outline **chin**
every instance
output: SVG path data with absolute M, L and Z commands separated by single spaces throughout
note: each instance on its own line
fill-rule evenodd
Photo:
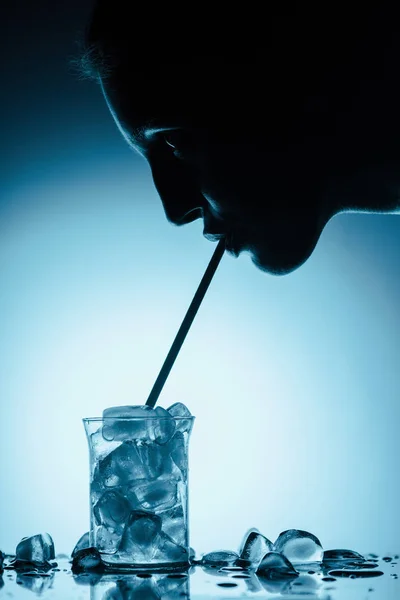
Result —
M 279 276 L 287 275 L 295 271 L 306 262 L 314 251 L 317 241 L 307 244 L 307 247 L 301 246 L 295 247 L 291 244 L 284 248 L 278 248 L 272 249 L 269 247 L 254 245 L 248 247 L 247 249 L 250 254 L 252 262 L 256 267 L 264 272 L 274 275 Z

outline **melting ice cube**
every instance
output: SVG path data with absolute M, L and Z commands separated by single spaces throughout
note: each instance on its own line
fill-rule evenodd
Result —
M 71 557 L 74 558 L 77 552 L 80 550 L 90 547 L 89 532 L 85 532 L 79 539 L 74 548 L 72 552 Z
M 137 510 L 131 513 L 125 528 L 120 547 L 120 554 L 128 558 L 131 562 L 149 561 L 152 559 L 157 548 L 158 543 L 161 530 L 161 518 L 153 513 Z
M 17 546 L 16 551 L 16 559 L 33 563 L 43 564 L 55 558 L 55 553 L 53 540 L 49 534 L 45 533 L 46 534 L 40 534 L 29 537 L 23 538 Z
M 335 549 L 333 550 L 326 550 L 323 555 L 323 561 L 337 561 L 358 560 L 364 562 L 365 560 L 364 556 L 354 551 L 346 549 Z
M 94 483 L 99 483 L 107 487 L 114 487 L 127 485 L 132 482 L 138 479 L 149 479 L 155 476 L 151 465 L 143 462 L 143 458 L 140 450 L 134 443 L 124 442 L 99 462 L 98 468 L 95 473 L 94 478 Z
M 249 560 L 254 568 L 257 568 L 262 558 L 269 552 L 273 551 L 273 544 L 255 528 L 252 528 L 246 534 L 239 549 L 240 559 Z
M 159 444 L 165 444 L 170 440 L 176 430 L 175 421 L 168 411 L 158 406 L 154 409 L 144 405 L 142 406 L 126 406 L 109 408 L 103 411 L 103 422 L 102 434 L 105 440 L 110 441 L 130 441 L 132 440 L 153 441 Z
M 169 444 L 165 445 L 159 445 L 156 443 L 144 443 L 137 446 L 140 457 L 143 464 L 152 478 L 171 475 L 176 468 L 170 455 L 169 447 L 170 448 Z
M 123 533 L 123 528 L 114 529 L 102 525 L 95 528 L 95 534 L 96 546 L 101 553 L 106 554 L 115 554 L 119 548 Z
M 90 547 L 78 551 L 73 559 L 72 564 L 72 570 L 77 573 L 83 571 L 97 570 L 101 570 L 104 568 L 99 551 L 95 547 Z
M 94 507 L 93 512 L 98 525 L 105 525 L 106 527 L 117 528 L 124 527 L 130 512 L 130 506 L 128 500 L 117 490 L 108 490 L 103 494 Z
M 281 579 L 287 577 L 297 576 L 298 573 L 288 559 L 283 555 L 277 552 L 268 552 L 262 559 L 257 570 L 257 574 L 272 579 Z
M 103 416 L 104 422 L 102 432 L 103 437 L 108 441 L 117 440 L 126 441 L 136 439 L 149 439 L 149 420 L 155 418 L 156 414 L 154 410 L 144 404 L 143 406 L 129 406 L 113 407 L 103 410 Z
M 97 460 L 99 460 L 103 458 L 113 450 L 118 447 L 121 443 L 121 441 L 107 441 L 103 436 L 103 430 L 101 426 L 99 429 L 90 435 L 90 445 Z
M 328 571 L 332 569 L 348 569 L 367 568 L 367 565 L 371 565 L 361 554 L 347 549 L 335 549 L 333 550 L 328 550 L 324 552 L 322 565 L 324 569 Z
M 167 443 L 171 439 L 175 432 L 176 427 L 175 420 L 171 416 L 169 412 L 158 405 L 155 409 L 157 419 L 151 423 L 152 426 L 151 437 L 156 443 L 162 445 Z
M 176 423 L 177 430 L 181 432 L 190 432 L 192 425 L 192 421 L 190 418 L 192 416 L 189 410 L 183 403 L 178 402 L 170 406 L 167 410 L 172 417 L 177 418 Z M 189 419 L 185 419 L 185 417 L 189 417 Z
M 291 529 L 281 533 L 274 544 L 274 550 L 283 554 L 294 564 L 297 564 L 311 562 L 318 562 L 322 561 L 323 555 L 323 549 L 321 544 L 317 537 L 310 533 L 305 531 L 295 529 Z
M 139 505 L 146 510 L 155 511 L 165 510 L 173 507 L 177 502 L 177 482 L 173 479 L 156 479 L 158 480 L 149 481 L 131 488 L 136 498 Z
M 162 520 L 162 529 L 164 533 L 165 533 L 177 543 L 181 545 L 185 545 L 186 539 L 186 532 L 184 515 L 182 505 L 178 504 L 177 506 L 171 509 L 159 513 Z
M 186 549 L 173 541 L 169 536 L 164 533 L 161 533 L 158 541 L 158 545 L 156 551 L 154 555 L 154 560 L 158 562 L 188 562 L 188 553 Z
M 206 567 L 210 567 L 217 566 L 215 567 L 232 566 L 240 556 L 235 552 L 224 550 L 219 550 L 208 553 L 203 556 L 201 561 L 201 565 Z
M 171 457 L 174 463 L 178 468 L 180 472 L 185 480 L 187 476 L 188 465 L 188 461 L 186 449 L 186 444 L 183 432 L 177 431 L 167 446 Z

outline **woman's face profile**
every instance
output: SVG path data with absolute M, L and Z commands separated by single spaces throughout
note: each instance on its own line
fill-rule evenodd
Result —
M 287 274 L 298 268 L 310 257 L 328 220 L 343 209 L 343 203 L 354 199 L 347 197 L 351 187 L 358 202 L 365 195 L 367 209 L 368 183 L 362 176 L 362 155 L 363 141 L 346 121 L 342 126 L 337 118 L 333 128 L 329 118 L 316 120 L 310 111 L 301 111 L 293 92 L 293 80 L 278 72 L 268 79 L 263 72 L 248 71 L 242 66 L 224 68 L 214 62 L 206 62 L 189 69 L 183 65 L 172 66 L 157 76 L 142 79 L 130 70 L 118 70 L 108 79 L 101 82 L 103 93 L 112 115 L 126 141 L 147 159 L 168 220 L 179 226 L 197 219 L 203 219 L 205 237 L 215 241 L 225 236 L 228 251 L 235 255 L 247 250 L 256 267 L 273 274 Z M 348 162 L 353 160 L 358 179 L 349 178 Z
M 318 163 L 321 149 L 305 144 L 301 137 L 290 131 L 290 114 L 278 114 L 273 106 L 251 100 L 262 81 L 250 88 L 234 89 L 240 83 L 238 79 L 224 86 L 201 76 L 198 87 L 177 72 L 170 79 L 141 85 L 124 79 L 102 82 L 102 88 L 109 108 L 125 140 L 148 160 L 168 220 L 178 226 L 200 218 L 204 223 L 204 236 L 213 241 L 225 236 L 228 251 L 235 255 L 247 250 L 256 266 L 270 273 L 286 274 L 299 267 L 312 253 L 327 219 L 324 184 Z

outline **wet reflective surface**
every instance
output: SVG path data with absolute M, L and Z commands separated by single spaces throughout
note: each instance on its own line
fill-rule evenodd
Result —
M 45 573 L 39 574 L 30 568 L 24 573 L 6 568 L 0 577 L 0 598 L 32 598 L 32 593 L 45 599 L 62 600 L 70 599 L 83 600 L 189 600 L 246 598 L 276 598 L 280 600 L 303 597 L 325 600 L 394 600 L 400 599 L 400 585 L 398 576 L 400 569 L 400 560 L 393 556 L 366 555 L 367 562 L 357 565 L 355 561 L 344 568 L 334 556 L 330 565 L 315 563 L 296 567 L 300 574 L 295 577 L 279 579 L 257 576 L 254 572 L 238 568 L 224 568 L 204 569 L 200 566 L 193 566 L 188 573 L 152 574 L 143 572 L 134 574 L 84 573 L 75 576 L 71 570 L 71 563 L 69 557 L 58 555 L 54 566 Z

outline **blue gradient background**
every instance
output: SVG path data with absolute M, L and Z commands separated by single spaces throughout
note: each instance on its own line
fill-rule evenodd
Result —
M 105 406 L 144 403 L 215 246 L 202 238 L 200 221 L 179 229 L 167 223 L 146 163 L 124 144 L 95 83 L 78 81 L 68 73 L 67 60 L 75 50 L 73 41 L 76 30 L 84 25 L 91 2 L 76 1 L 55 9 L 48 0 L 27 8 L 21 1 L 13 3 L 4 22 L 2 78 L 2 113 L 0 216 L 0 453 L 1 457 L 0 548 L 11 553 L 21 537 L 46 530 L 54 536 L 57 552 L 70 552 L 78 537 L 88 529 L 88 459 L 82 417 L 99 415 Z M 191 441 L 191 542 L 198 552 L 221 548 L 236 548 L 246 530 L 255 525 L 273 541 L 281 530 L 295 527 L 315 532 L 325 546 L 381 553 L 399 550 L 400 308 L 400 217 L 393 215 L 341 214 L 329 223 L 312 258 L 296 272 L 281 279 L 258 271 L 247 256 L 224 257 L 160 398 L 161 406 L 184 401 L 197 417 Z

